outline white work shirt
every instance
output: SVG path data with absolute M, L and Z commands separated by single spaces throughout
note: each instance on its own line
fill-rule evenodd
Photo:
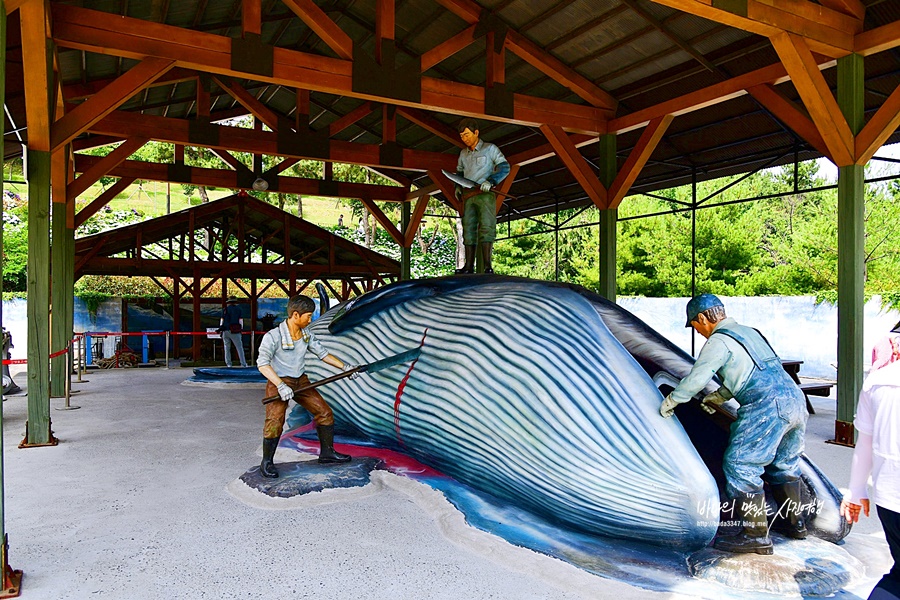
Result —
M 900 512 L 900 362 L 895 362 L 873 372 L 866 378 L 860 396 L 854 426 L 860 435 L 855 452 L 851 474 L 850 501 L 859 505 L 859 499 L 868 497 L 875 504 L 895 512 Z M 872 480 L 871 495 L 866 494 L 866 481 L 870 472 Z
M 301 338 L 293 341 L 293 349 L 284 348 L 282 342 L 281 327 L 276 327 L 265 334 L 259 346 L 257 362 L 258 367 L 270 365 L 279 377 L 287 377 L 298 378 L 305 373 L 305 358 L 307 349 L 321 360 L 327 356 L 328 352 L 314 334 L 308 329 L 304 329 Z

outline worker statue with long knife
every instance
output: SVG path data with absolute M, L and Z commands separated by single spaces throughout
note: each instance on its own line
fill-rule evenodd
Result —
M 279 475 L 273 461 L 285 421 L 285 414 L 289 401 L 293 399 L 311 413 L 315 423 L 320 445 L 319 463 L 344 463 L 350 461 L 351 456 L 334 451 L 334 419 L 332 410 L 318 391 L 311 386 L 305 371 L 305 357 L 308 349 L 321 360 L 349 374 L 354 379 L 357 375 L 357 367 L 330 354 L 308 328 L 317 305 L 308 296 L 296 295 L 289 299 L 287 309 L 287 318 L 275 328 L 267 332 L 260 343 L 257 365 L 260 373 L 267 378 L 266 397 L 273 397 L 265 405 L 266 414 L 263 435 L 263 456 L 259 471 L 264 477 L 276 479 Z
M 463 239 L 465 247 L 465 265 L 456 273 L 474 273 L 476 246 L 480 244 L 485 273 L 493 273 L 491 258 L 493 244 L 496 238 L 496 191 L 492 189 L 502 182 L 510 172 L 510 167 L 500 149 L 495 145 L 481 140 L 477 122 L 471 118 L 465 118 L 460 121 L 457 128 L 461 139 L 467 148 L 461 149 L 456 172 L 477 186 L 472 191 L 463 193 L 463 188 L 458 181 L 455 190 L 456 197 L 464 203 L 463 212 Z

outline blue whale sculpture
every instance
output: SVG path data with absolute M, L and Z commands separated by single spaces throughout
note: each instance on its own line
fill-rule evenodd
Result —
M 353 362 L 366 363 L 422 345 L 417 362 L 319 388 L 334 410 L 337 422 L 349 424 L 376 444 L 401 451 L 473 487 L 531 511 L 571 530 L 642 541 L 688 551 L 708 545 L 719 524 L 721 473 L 714 474 L 727 440 L 727 422 L 716 422 L 689 404 L 679 408 L 678 419 L 660 419 L 657 409 L 663 398 L 652 377 L 661 373 L 680 378 L 689 372 L 693 359 L 622 308 L 578 286 L 499 276 L 458 276 L 391 284 L 330 311 L 311 326 L 328 349 Z M 813 533 L 837 541 L 850 530 L 836 512 L 841 498 L 836 490 L 808 460 L 803 466 L 807 496 L 827 500 L 814 518 Z M 320 361 L 307 363 L 312 381 L 334 374 Z

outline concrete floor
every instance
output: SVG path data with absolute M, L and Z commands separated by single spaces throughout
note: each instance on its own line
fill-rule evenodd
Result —
M 676 594 L 654 593 L 596 577 L 560 561 L 518 548 L 481 532 L 452 526 L 461 516 L 428 492 L 391 484 L 351 499 L 293 510 L 262 510 L 237 501 L 225 486 L 258 461 L 263 411 L 257 391 L 244 389 L 217 390 L 178 385 L 192 373 L 187 368 L 92 371 L 71 400 L 80 410 L 58 411 L 64 401 L 52 399 L 51 418 L 60 446 L 21 450 L 16 447 L 24 435 L 26 398 L 10 397 L 3 407 L 5 506 L 11 567 L 25 571 L 22 598 L 43 600 L 101 598 L 130 599 L 276 598 L 453 599 L 467 599 L 686 598 Z M 807 451 L 839 487 L 847 484 L 851 450 L 822 443 L 833 431 L 834 399 L 816 399 L 817 415 L 810 418 Z M 878 538 L 878 518 L 869 518 L 855 528 L 850 537 Z M 26 375 L 13 373 L 16 381 L 25 388 Z

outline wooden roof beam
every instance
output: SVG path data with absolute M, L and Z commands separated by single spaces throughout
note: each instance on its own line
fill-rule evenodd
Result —
M 398 107 L 397 112 L 407 120 L 448 142 L 460 148 L 466 147 L 462 142 L 457 131 L 452 127 L 448 126 L 419 110 L 405 107 Z
M 424 72 L 472 44 L 475 40 L 476 25 L 471 25 L 460 33 L 439 44 L 430 50 L 423 53 L 420 58 L 420 67 L 422 72 Z
M 77 83 L 67 84 L 63 86 L 63 91 L 64 99 L 68 102 L 84 99 L 94 95 L 115 80 L 115 78 L 104 78 L 82 83 Z M 146 86 L 147 88 L 186 82 L 197 79 L 199 74 L 195 71 L 181 68 L 173 68 L 168 72 L 155 80 Z
M 53 4 L 54 40 L 61 46 L 140 60 L 151 55 L 176 61 L 177 66 L 239 78 L 251 77 L 256 81 L 375 101 L 383 99 L 354 90 L 351 60 L 341 60 L 274 47 L 272 75 L 250 74 L 233 69 L 231 56 L 232 38 L 189 30 L 62 4 Z M 609 110 L 519 94 L 514 94 L 512 116 L 502 117 L 487 113 L 484 87 L 426 77 L 421 77 L 421 98 L 419 102 L 391 100 L 395 104 L 428 110 L 534 127 L 545 123 L 557 125 L 569 131 L 587 133 L 604 133 Z
M 125 141 L 96 163 L 89 170 L 81 171 L 82 175 L 67 185 L 67 197 L 73 201 L 112 169 L 126 160 L 147 142 L 149 138 L 134 137 Z
M 373 102 L 365 102 L 336 120 L 329 125 L 329 137 L 333 137 L 338 133 L 349 127 L 370 114 L 375 110 L 376 106 Z
M 290 9 L 332 49 L 339 58 L 350 60 L 353 56 L 353 41 L 347 34 L 340 29 L 328 15 L 311 0 L 281 0 Z
M 199 146 L 274 156 L 290 156 L 314 160 L 323 160 L 370 166 L 378 166 L 411 170 L 452 169 L 456 167 L 457 157 L 444 153 L 403 149 L 400 164 L 382 164 L 381 145 L 346 142 L 335 140 L 325 140 L 321 145 L 301 143 L 300 137 L 307 134 L 279 133 L 216 125 L 205 125 L 202 140 L 194 136 L 192 122 L 185 120 L 115 111 L 92 127 L 92 132 L 101 134 L 126 137 L 145 136 L 155 140 L 184 145 Z
M 510 171 L 505 179 L 498 186 L 499 190 L 505 194 L 508 192 L 514 182 L 516 176 L 521 167 L 518 164 L 510 166 Z M 495 211 L 498 215 L 504 202 L 507 199 L 505 195 L 498 194 L 496 198 L 496 206 Z
M 242 29 L 244 36 L 248 34 L 257 35 L 261 34 L 262 17 L 261 10 L 261 0 L 242 0 L 241 5 Z
M 383 49 L 386 43 L 393 43 L 395 36 L 395 0 L 377 0 L 376 8 L 375 29 L 375 56 L 376 60 L 379 64 L 383 64 Z
M 235 170 L 228 169 L 216 169 L 196 167 L 187 167 L 183 173 L 190 179 L 186 182 L 179 179 L 173 181 L 169 168 L 171 164 L 126 160 L 106 171 L 108 175 L 117 177 L 141 179 L 153 181 L 187 183 L 232 189 L 250 189 L 251 181 L 244 181 Z M 316 179 L 282 176 L 270 181 L 273 191 L 319 196 L 327 197 L 354 198 L 365 196 L 385 201 L 398 202 L 406 201 L 407 188 L 400 187 L 349 182 L 326 182 Z M 88 155 L 75 154 L 75 172 L 90 172 L 104 159 Z
M 867 163 L 875 153 L 890 137 L 900 124 L 900 88 L 898 86 L 866 124 L 856 137 L 855 144 L 856 164 L 863 165 Z
M 732 3 L 715 3 L 710 0 L 651 0 L 656 3 L 746 31 L 771 38 L 785 31 L 808 39 L 813 50 L 834 58 L 842 57 L 853 51 L 854 36 L 864 28 L 861 20 L 807 0 L 738 0 Z M 733 11 L 719 7 L 724 6 L 733 7 Z
M 425 194 L 419 197 L 413 210 L 406 230 L 404 233 L 403 247 L 407 248 L 411 247 L 415 239 L 416 234 L 423 218 L 430 200 L 430 195 Z
M 232 79 L 220 76 L 213 76 L 213 80 L 224 90 L 256 118 L 267 126 L 273 131 L 278 131 L 280 121 L 288 119 L 280 116 L 238 84 Z
M 670 124 L 674 120 L 674 115 L 666 115 L 655 119 L 646 127 L 638 141 L 631 151 L 626 161 L 616 176 L 609 190 L 609 201 L 608 208 L 613 209 L 618 207 L 631 188 L 643 168 L 658 145 Z
M 52 150 L 51 137 L 51 83 L 53 76 L 48 40 L 49 15 L 46 0 L 31 0 L 20 5 L 20 27 L 21 31 L 23 64 L 27 64 L 28 68 L 24 70 L 26 120 L 28 128 L 28 148 L 34 150 L 48 152 Z
M 838 104 L 820 71 L 806 42 L 802 37 L 789 33 L 782 33 L 770 39 L 794 84 L 830 152 L 830 156 L 837 166 L 844 166 L 854 164 L 855 145 L 853 134 Z
M 825 157 L 830 158 L 830 151 L 812 120 L 794 103 L 782 95 L 771 84 L 761 84 L 747 89 L 753 97 L 784 124 L 791 129 Z
M 57 149 L 68 143 L 90 127 L 173 67 L 175 63 L 171 60 L 150 57 L 143 60 L 93 96 L 69 112 L 52 125 L 52 148 Z
M 617 100 L 611 95 L 563 63 L 517 32 L 509 31 L 506 40 L 506 46 L 509 50 L 558 83 L 568 88 L 586 101 L 595 106 L 614 112 L 617 106 Z
M 866 56 L 895 48 L 900 46 L 900 20 L 898 20 L 874 29 L 857 34 L 854 40 L 854 52 Z
M 553 147 L 560 159 L 584 190 L 593 203 L 600 209 L 604 210 L 608 208 L 608 193 L 590 166 L 563 130 L 556 126 L 542 125 L 540 129 Z
M 364 197 L 360 199 L 379 224 L 384 228 L 391 237 L 397 244 L 402 246 L 404 243 L 404 236 L 393 223 L 375 203 L 372 199 Z
M 443 174 L 440 170 L 429 170 L 428 175 L 429 177 L 444 195 L 445 198 L 452 208 L 458 212 L 456 213 L 462 214 L 462 206 L 458 199 L 456 198 L 454 185 Z
M 5 0 L 5 10 L 7 15 L 11 14 L 14 11 L 20 8 L 24 4 L 29 0 Z
M 866 7 L 860 0 L 819 0 L 822 5 L 830 9 L 852 17 L 860 21 L 864 20 Z
M 108 203 L 132 184 L 137 178 L 120 178 L 119 180 L 75 215 L 75 229 L 79 227 L 88 219 L 95 214 Z

